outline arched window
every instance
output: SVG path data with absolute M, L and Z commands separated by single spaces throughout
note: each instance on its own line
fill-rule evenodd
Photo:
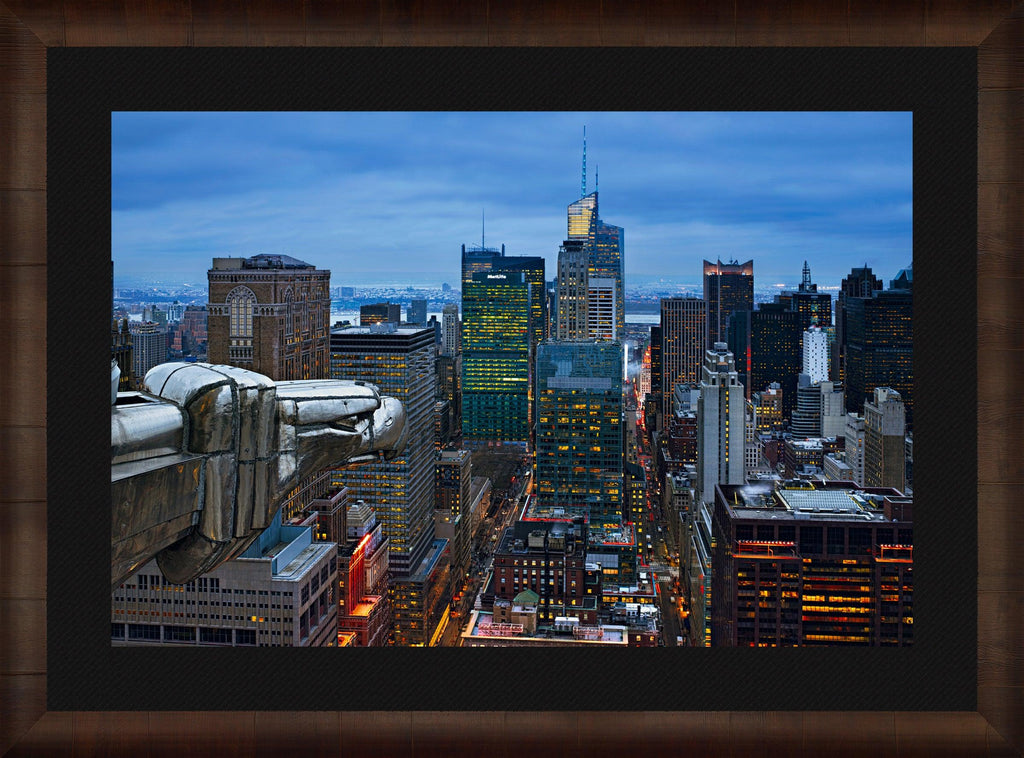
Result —
M 253 333 L 253 318 L 256 296 L 248 287 L 240 286 L 233 289 L 225 299 L 229 309 L 229 336 L 233 339 L 239 338 L 251 340 Z
M 251 362 L 253 357 L 252 347 L 253 331 L 253 319 L 257 300 L 255 295 L 248 287 L 238 286 L 229 293 L 225 301 L 228 309 L 229 317 L 229 361 Z

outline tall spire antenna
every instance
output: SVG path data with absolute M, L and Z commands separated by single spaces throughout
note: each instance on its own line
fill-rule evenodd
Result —
M 811 284 L 811 278 L 810 269 L 807 261 L 805 260 L 802 273 L 802 283 L 805 287 Z
M 481 249 L 485 249 L 485 209 L 482 209 L 482 224 Z
M 584 124 L 583 131 L 583 157 L 582 166 L 581 189 L 581 197 L 586 196 L 586 128 Z
M 595 164 L 595 192 L 599 191 L 599 165 Z

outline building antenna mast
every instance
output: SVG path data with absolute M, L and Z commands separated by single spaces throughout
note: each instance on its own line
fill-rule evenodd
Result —
M 581 189 L 581 197 L 586 196 L 586 128 L 584 124 L 583 129 L 583 157 L 582 166 Z
M 485 209 L 482 209 L 482 221 L 481 244 L 481 249 L 484 250 L 485 248 Z

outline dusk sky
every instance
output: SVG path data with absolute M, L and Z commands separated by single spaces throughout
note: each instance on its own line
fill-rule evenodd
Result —
M 486 244 L 514 255 L 544 255 L 552 279 L 559 245 L 566 235 L 566 205 L 580 197 L 583 127 L 587 136 L 587 191 L 593 191 L 598 170 L 600 218 L 625 229 L 626 287 L 637 274 L 698 283 L 702 259 L 753 260 L 756 285 L 798 282 L 803 261 L 809 260 L 815 283 L 834 286 L 852 267 L 867 264 L 886 282 L 912 261 L 912 113 L 474 112 L 344 113 L 116 113 L 112 115 L 112 255 L 117 279 L 147 277 L 204 285 L 212 257 L 283 253 L 332 271 L 332 287 L 380 282 L 459 286 L 460 246 L 481 244 L 481 212 L 486 214 Z

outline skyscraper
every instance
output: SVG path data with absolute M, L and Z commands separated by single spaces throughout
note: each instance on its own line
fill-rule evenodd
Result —
M 436 400 L 442 404 L 444 412 L 448 413 L 447 420 L 449 425 L 448 438 L 457 438 L 461 436 L 462 412 L 462 353 L 451 355 L 438 354 L 435 362 L 437 390 Z M 438 440 L 442 442 L 443 434 L 438 434 Z
M 620 339 L 624 333 L 625 324 L 624 267 L 624 228 L 604 223 L 599 217 L 594 229 L 594 235 L 590 253 L 589 270 L 592 286 L 594 280 L 609 279 L 614 283 L 614 331 L 610 339 Z M 591 337 L 599 337 L 602 335 L 591 332 Z
M 797 380 L 802 368 L 802 353 L 800 315 L 789 308 L 788 303 L 759 303 L 757 310 L 735 312 L 731 318 L 729 348 L 736 355 L 744 356 L 748 374 L 740 373 L 741 382 L 745 380 L 748 394 L 761 391 L 774 382 L 779 383 L 782 394 L 782 416 L 788 422 L 796 403 Z
M 471 503 L 472 456 L 468 450 L 447 450 L 441 452 L 435 463 L 434 515 L 436 536 L 449 540 L 451 547 L 450 559 L 451 573 L 450 595 L 459 591 L 466 580 L 469 569 L 472 536 L 470 507 Z
M 533 350 L 545 337 L 547 326 L 547 314 L 545 292 L 545 259 L 540 256 L 502 256 L 494 259 L 491 270 L 496 272 L 507 271 L 522 272 L 530 290 L 530 337 Z
M 828 380 L 828 334 L 818 327 L 812 326 L 804 331 L 802 337 L 802 372 L 808 375 L 811 383 L 816 383 Z
M 422 326 L 427 324 L 427 300 L 423 299 L 412 299 L 407 314 L 407 322 L 409 325 Z
M 912 324 L 913 304 L 912 289 L 889 289 L 874 292 L 868 297 L 850 297 L 845 300 L 846 401 L 848 411 L 857 413 L 870 398 L 877 387 L 887 387 L 898 392 L 905 404 L 908 429 L 913 427 L 913 331 Z
M 913 642 L 913 501 L 890 488 L 859 489 L 842 482 L 825 482 L 773 489 L 767 486 L 720 486 L 716 493 L 713 516 L 711 645 L 716 646 L 910 646 Z
M 393 323 L 397 324 L 401 322 L 401 307 L 399 303 L 381 302 L 382 303 L 365 304 L 360 306 L 360 326 L 368 327 L 373 324 L 384 323 Z
M 899 393 L 887 388 L 878 387 L 874 391 L 874 398 L 864 404 L 864 485 L 870 487 L 891 487 L 901 491 L 905 488 L 905 445 L 906 427 L 905 408 Z
M 873 275 L 870 268 L 865 266 L 861 268 L 853 268 L 850 274 L 842 280 L 837 298 L 835 314 L 835 345 L 832 358 L 832 377 L 838 381 L 845 381 L 845 363 L 846 351 L 845 308 L 847 299 L 854 297 L 869 297 L 876 291 L 882 290 L 883 286 L 882 280 L 878 277 Z
M 594 339 L 617 340 L 620 333 L 617 324 L 617 316 L 618 304 L 616 279 L 610 278 L 600 278 L 590 275 L 588 279 L 587 296 L 587 337 Z
M 846 417 L 844 451 L 845 462 L 850 467 L 854 482 L 860 486 L 864 486 L 864 458 L 865 436 L 865 421 L 863 416 L 853 413 L 848 413 Z
M 797 291 L 783 293 L 776 297 L 776 302 L 782 302 L 788 304 L 789 308 L 800 314 L 800 321 L 802 329 L 806 329 L 812 326 L 817 326 L 823 329 L 832 325 L 831 293 L 825 292 L 818 293 L 816 284 L 811 281 L 811 274 L 809 265 L 805 260 L 802 272 L 802 280 Z
M 442 354 L 452 356 L 461 353 L 461 326 L 458 305 L 451 303 L 446 303 L 442 309 Z
M 464 293 L 466 285 L 471 281 L 473 273 L 491 271 L 495 259 L 505 255 L 505 248 L 503 244 L 500 249 L 487 248 L 482 245 L 478 247 L 468 247 L 463 243 L 461 250 L 462 289 Z
M 433 415 L 435 392 L 434 342 L 432 329 L 382 324 L 369 327 L 354 327 L 331 330 L 331 378 L 367 381 L 377 386 L 381 393 L 397 398 L 406 412 L 407 445 L 394 459 L 334 472 L 334 486 L 348 486 L 352 499 L 363 499 L 373 508 L 388 540 L 392 575 L 405 576 L 422 561 L 433 541 L 433 462 L 435 453 Z
M 588 256 L 585 241 L 569 239 L 564 241 L 559 251 L 557 263 L 557 308 L 555 336 L 560 340 L 586 339 L 588 335 L 587 312 L 589 288 L 588 283 Z
M 209 271 L 208 350 L 210 362 L 237 366 L 261 373 L 276 381 L 327 378 L 329 371 L 328 363 L 330 306 L 330 273 L 287 255 L 262 254 L 246 258 L 215 258 Z
M 386 538 L 373 510 L 361 500 L 347 506 L 347 534 L 338 538 L 339 635 L 353 634 L 353 646 L 378 647 L 386 645 L 393 625 L 393 615 L 389 598 L 389 558 Z
M 537 438 L 536 442 L 537 494 L 541 503 L 556 506 L 580 506 L 586 509 L 592 522 L 620 516 L 622 507 L 623 448 L 622 413 L 622 352 L 620 343 L 600 341 L 546 341 L 539 346 L 537 357 Z
M 700 298 L 688 297 L 684 298 L 664 298 L 660 300 L 661 356 L 662 372 L 661 376 L 662 418 L 667 418 L 672 412 L 672 397 L 675 384 L 680 383 L 696 384 L 700 381 L 704 342 L 707 325 L 706 302 Z
M 706 349 L 711 349 L 716 342 L 727 342 L 727 333 L 730 315 L 736 311 L 753 310 L 753 260 L 741 264 L 735 261 L 725 264 L 718 260 L 715 264 L 704 259 L 703 264 L 704 298 L 707 315 L 707 328 L 705 342 Z
M 157 324 L 150 322 L 140 323 L 131 337 L 132 375 L 140 386 L 148 370 L 157 365 L 167 361 L 167 334 L 159 330 Z
M 745 399 L 743 386 L 739 383 L 732 354 L 721 341 L 705 352 L 700 385 L 700 394 L 697 405 L 697 489 L 703 502 L 713 502 L 714 489 L 717 484 L 742 484 L 745 480 Z
M 836 383 L 827 381 L 819 383 L 820 395 L 820 420 L 821 424 L 820 435 L 825 438 L 832 437 L 844 437 L 846 427 L 845 394 L 842 386 Z
M 580 198 L 567 207 L 567 240 L 584 240 L 587 257 L 588 276 L 594 279 L 610 279 L 614 281 L 615 339 L 622 335 L 625 327 L 624 314 L 624 229 L 604 222 L 600 219 L 598 191 L 586 193 L 586 148 L 584 139 L 583 167 Z M 591 332 L 588 337 L 593 338 L 599 336 Z
M 585 195 L 568 205 L 567 212 L 567 239 L 587 240 L 588 244 L 593 238 L 597 224 L 598 212 L 597 204 L 598 200 L 597 191 Z
M 790 430 L 793 438 L 815 438 L 821 436 L 821 392 L 820 385 L 811 383 L 809 377 L 805 372 L 799 375 L 797 391 L 797 402 L 791 416 Z
M 523 271 L 476 272 L 463 288 L 462 362 L 463 420 L 463 436 L 466 441 L 526 443 L 529 439 L 529 411 L 530 303 L 531 285 Z
M 112 360 L 116 362 L 120 372 L 118 391 L 128 391 L 134 389 L 132 350 L 133 337 L 130 332 L 128 318 L 123 319 L 120 323 L 116 318 L 112 320 L 112 330 L 111 334 L 112 340 Z
M 651 378 L 650 396 L 655 400 L 651 405 L 655 412 L 648 413 L 647 408 L 648 404 L 645 399 L 645 427 L 648 432 L 658 429 L 660 422 L 658 416 L 664 417 L 662 410 L 664 400 L 662 390 L 664 382 L 664 369 L 662 357 L 662 328 L 660 324 L 650 326 Z

